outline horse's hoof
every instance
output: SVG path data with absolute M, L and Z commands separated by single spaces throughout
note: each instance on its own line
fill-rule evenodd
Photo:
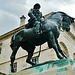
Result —
M 14 73 L 15 72 L 14 69 L 11 69 L 11 72 Z
M 69 59 L 66 57 L 62 58 L 65 59 Z
M 25 61 L 28 63 L 32 65 L 32 66 L 36 65 L 36 64 L 30 61 Z
M 66 56 L 65 59 L 68 59 Z
M 58 57 L 59 59 L 63 59 L 65 57 Z
M 34 67 L 37 65 L 35 64 L 33 65 L 31 66 Z
M 37 65 L 33 63 L 32 66 L 33 66 Z

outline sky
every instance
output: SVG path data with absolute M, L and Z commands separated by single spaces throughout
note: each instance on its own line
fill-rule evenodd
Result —
M 40 12 L 41 11 L 43 15 L 45 15 L 51 12 L 61 11 L 64 12 L 70 16 L 75 18 L 75 0 L 0 0 L 0 36 L 6 33 L 19 27 L 20 25 L 20 18 L 23 14 L 26 18 L 26 24 L 28 22 L 29 16 L 28 18 L 28 13 L 31 8 L 33 8 L 33 7 L 35 3 L 39 3 L 41 6 Z

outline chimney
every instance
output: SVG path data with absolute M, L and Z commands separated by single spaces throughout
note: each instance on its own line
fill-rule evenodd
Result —
M 25 25 L 25 20 L 26 18 L 23 14 L 21 18 L 20 16 L 20 26 Z

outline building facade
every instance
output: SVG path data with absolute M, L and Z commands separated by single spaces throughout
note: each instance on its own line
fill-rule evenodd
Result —
M 10 47 L 10 45 L 11 37 L 17 32 L 23 29 L 25 29 L 25 18 L 23 14 L 22 17 L 20 19 L 20 27 L 13 30 L 1 36 L 0 37 L 0 73 L 8 74 L 11 73 L 11 67 L 10 58 L 12 51 Z M 66 32 L 64 31 L 63 33 L 62 31 L 58 40 L 61 47 L 63 51 L 66 55 L 68 58 L 69 59 L 75 60 L 75 24 L 74 22 L 71 26 L 71 28 L 70 32 Z M 33 62 L 38 63 L 36 64 L 42 63 L 46 61 L 52 61 L 59 60 L 56 55 L 55 51 L 53 49 L 49 49 L 47 43 L 46 43 L 41 46 L 42 48 L 41 54 L 39 58 L 37 57 L 39 52 L 39 46 L 36 47 L 32 60 Z M 26 59 L 28 55 L 26 51 L 21 48 L 18 49 L 20 50 L 18 50 L 14 64 L 15 71 L 17 71 L 17 72 L 21 70 L 31 66 L 32 65 L 30 65 L 26 63 Z M 50 14 L 51 16 L 51 13 L 46 15 L 45 16 L 46 19 Z

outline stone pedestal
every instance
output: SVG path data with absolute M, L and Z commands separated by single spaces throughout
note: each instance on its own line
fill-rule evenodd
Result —
M 42 63 L 33 67 L 30 67 L 21 71 L 16 73 L 10 74 L 8 75 L 75 75 L 75 61 L 70 60 L 66 59 L 61 59 L 63 60 L 54 61 L 52 62 L 50 61 Z

